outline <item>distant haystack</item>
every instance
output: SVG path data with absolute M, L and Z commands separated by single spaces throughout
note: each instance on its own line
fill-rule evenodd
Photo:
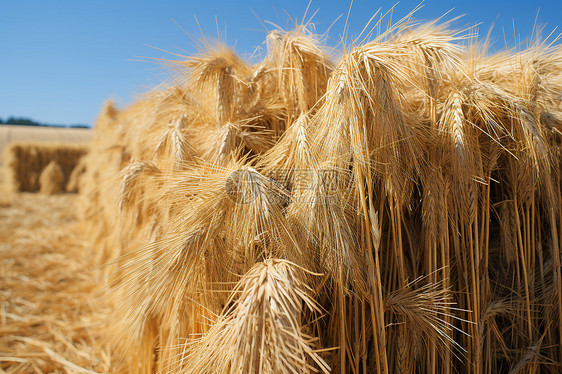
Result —
M 30 143 L 73 144 L 81 144 L 90 142 L 93 134 L 92 129 L 86 128 L 71 128 L 48 126 L 32 126 L 10 125 L 2 124 L 0 127 L 0 155 L 11 143 L 19 143 L 26 142 Z
M 80 158 L 86 154 L 88 150 L 88 146 L 83 144 L 27 143 L 12 143 L 7 148 L 4 154 L 4 161 L 8 171 L 8 182 L 13 191 L 26 192 L 36 192 L 40 190 L 39 182 L 39 178 L 43 170 L 51 161 L 55 161 L 58 165 L 63 175 L 63 187 L 66 185 L 73 170 L 79 162 Z

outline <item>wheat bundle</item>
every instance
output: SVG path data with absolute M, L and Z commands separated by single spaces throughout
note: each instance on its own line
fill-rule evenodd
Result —
M 41 173 L 39 178 L 40 192 L 44 194 L 56 194 L 64 191 L 64 175 L 61 168 L 57 162 L 53 160 L 43 169 Z
M 84 144 L 62 144 L 40 143 L 13 143 L 8 146 L 4 154 L 4 159 L 8 172 L 9 182 L 14 191 L 27 192 L 36 192 L 40 190 L 39 182 L 39 178 L 43 170 L 51 161 L 55 161 L 59 166 L 63 174 L 63 186 L 66 185 L 70 175 L 79 161 L 88 151 L 88 145 Z
M 268 55 L 261 63 L 251 66 L 223 47 L 178 63 L 179 85 L 152 93 L 121 112 L 108 103 L 100 115 L 81 190 L 90 240 L 111 278 L 108 291 L 120 304 L 109 323 L 108 335 L 114 337 L 116 353 L 127 360 L 131 372 L 339 372 L 343 373 L 392 372 L 558 372 L 562 358 L 561 234 L 561 55 L 552 45 L 538 44 L 524 50 L 493 54 L 464 44 L 466 39 L 434 23 L 415 27 L 402 22 L 375 37 L 348 48 L 336 66 L 304 25 L 293 31 L 268 34 Z
M 72 170 L 72 171 L 68 177 L 68 181 L 65 188 L 67 192 L 78 192 L 80 187 L 82 176 L 85 174 L 87 166 L 85 157 L 81 157 L 76 166 Z

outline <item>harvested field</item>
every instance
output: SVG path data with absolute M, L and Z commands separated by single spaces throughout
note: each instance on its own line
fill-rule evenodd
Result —
M 112 355 L 101 333 L 111 309 L 108 303 L 99 297 L 98 292 L 104 283 L 101 270 L 94 263 L 94 256 L 83 237 L 77 234 L 76 226 L 78 222 L 75 212 L 77 197 L 73 195 L 46 196 L 37 194 L 24 193 L 14 195 L 11 205 L 0 208 L 0 369 L 9 373 L 29 373 L 33 372 L 56 373 L 105 373 L 110 371 Z

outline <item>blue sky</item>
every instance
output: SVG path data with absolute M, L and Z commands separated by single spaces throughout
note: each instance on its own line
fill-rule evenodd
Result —
M 167 72 L 149 58 L 176 58 L 163 50 L 184 55 L 191 55 L 197 52 L 192 39 L 201 39 L 201 32 L 210 39 L 217 38 L 217 25 L 221 37 L 243 57 L 248 57 L 263 42 L 267 30 L 275 28 L 268 21 L 288 29 L 295 19 L 300 23 L 308 2 L 291 0 L 279 1 L 258 0 L 244 1 L 207 0 L 203 1 L 149 1 L 21 0 L 0 0 L 0 118 L 5 119 L 11 115 L 27 117 L 43 122 L 62 124 L 80 123 L 93 124 L 103 102 L 108 98 L 114 98 L 120 107 L 129 104 L 140 94 L 168 78 Z M 504 33 L 510 46 L 514 45 L 514 23 L 516 35 L 523 41 L 530 38 L 536 18 L 539 25 L 545 25 L 544 37 L 559 26 L 562 15 L 562 0 L 528 1 L 491 1 L 473 0 L 457 1 L 427 0 L 414 17 L 420 20 L 432 20 L 453 9 L 444 19 L 465 15 L 453 24 L 458 30 L 480 23 L 479 30 L 483 38 L 491 26 L 495 24 L 492 36 L 495 50 L 505 48 Z M 329 44 L 335 45 L 342 33 L 350 1 L 316 1 L 311 2 L 307 17 L 318 11 L 313 20 L 318 32 L 322 33 L 341 15 L 340 20 L 331 28 Z M 349 19 L 349 34 L 358 34 L 378 8 L 388 11 L 397 1 L 374 1 L 354 0 Z M 402 1 L 394 8 L 393 19 L 401 18 L 417 5 L 420 1 Z

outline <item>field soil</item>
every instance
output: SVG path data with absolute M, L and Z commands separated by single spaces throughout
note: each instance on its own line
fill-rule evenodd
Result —
M 93 264 L 94 257 L 81 236 L 76 214 L 78 198 L 74 193 L 51 196 L 28 193 L 17 193 L 0 205 L 0 372 L 17 373 L 43 372 L 104 373 L 110 370 L 111 358 L 107 344 L 101 338 L 105 320 L 112 309 L 100 292 L 103 279 L 102 270 Z

